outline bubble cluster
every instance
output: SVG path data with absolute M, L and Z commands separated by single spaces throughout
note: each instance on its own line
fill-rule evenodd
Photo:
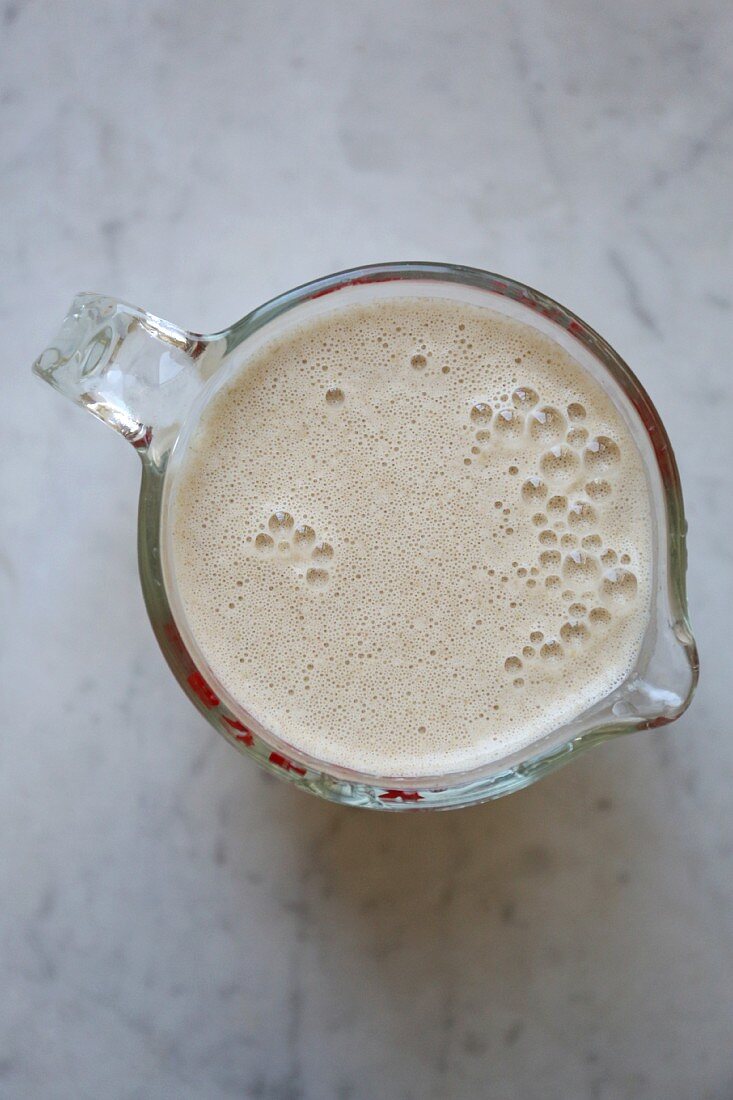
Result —
M 643 464 L 624 421 L 598 383 L 550 338 L 486 309 L 446 300 L 398 298 L 330 313 L 286 331 L 250 355 L 246 343 L 184 452 L 174 486 L 169 560 L 195 642 L 222 685 L 273 733 L 317 759 L 380 775 L 427 775 L 471 768 L 529 745 L 598 701 L 633 668 L 647 620 L 650 595 L 651 515 Z
M 309 562 L 325 563 L 333 557 L 333 547 L 329 542 L 317 541 L 317 531 L 307 523 L 303 522 L 296 524 L 292 515 L 286 511 L 276 510 L 269 517 L 266 525 L 271 534 L 260 531 L 254 538 L 248 537 L 256 552 L 262 555 L 269 555 L 278 552 L 279 559 L 291 565 L 298 577 L 304 578 L 309 585 L 320 588 L 329 581 L 329 572 L 323 565 L 307 567 Z
M 553 665 L 593 642 L 592 629 L 608 627 L 621 607 L 630 608 L 635 601 L 638 585 L 636 574 L 626 567 L 631 559 L 627 552 L 619 556 L 613 547 L 605 546 L 599 529 L 604 526 L 601 512 L 612 498 L 614 473 L 622 462 L 622 450 L 616 441 L 602 431 L 591 438 L 586 405 L 569 401 L 563 414 L 556 406 L 543 402 L 537 389 L 522 384 L 512 395 L 514 407 L 529 414 L 524 420 L 526 456 L 535 467 L 520 485 L 519 501 L 528 509 L 545 508 L 524 517 L 536 528 L 539 547 L 534 563 L 513 564 L 516 578 L 530 588 L 536 585 L 533 575 L 544 574 L 544 591 L 566 604 L 554 621 L 557 637 L 549 637 L 540 648 L 539 657 Z M 537 633 L 520 648 L 524 659 L 530 661 L 536 655 Z M 506 673 L 515 673 L 523 666 L 519 657 L 511 654 L 503 663 Z M 489 400 L 474 405 L 470 415 L 493 416 Z M 577 594 L 597 604 L 589 612 L 586 604 L 576 599 Z M 520 432 L 520 414 L 513 416 L 514 432 Z M 604 477 L 587 476 L 601 472 Z

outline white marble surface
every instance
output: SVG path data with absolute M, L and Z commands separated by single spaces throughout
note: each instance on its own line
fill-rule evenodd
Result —
M 727 0 L 509 1 L 194 2 L 3 2 L 0 30 L 3 459 L 0 483 L 3 720 L 0 753 L 0 1093 L 4 1099 L 349 1100 L 488 1097 L 492 1100 L 729 1100 L 733 1093 L 733 732 L 730 721 L 732 572 L 731 173 L 733 162 L 733 9 Z M 590 320 L 628 358 L 656 400 L 677 450 L 690 518 L 690 599 L 704 670 L 698 698 L 678 726 L 602 748 L 528 791 L 485 807 L 448 815 L 387 817 L 326 806 L 260 774 L 206 727 L 165 670 L 144 614 L 134 561 L 137 459 L 118 437 L 31 379 L 28 368 L 78 288 L 104 290 L 204 332 L 224 326 L 266 297 L 311 277 L 356 263 L 399 258 L 447 259 L 497 270 L 539 286 Z

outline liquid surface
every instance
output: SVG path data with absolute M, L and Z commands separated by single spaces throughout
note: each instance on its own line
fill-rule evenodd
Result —
M 172 504 L 171 562 L 190 629 L 206 661 L 230 694 L 283 740 L 318 759 L 380 776 L 434 775 L 478 766 L 528 745 L 576 717 L 620 683 L 634 665 L 649 617 L 652 512 L 642 460 L 625 423 L 601 387 L 559 346 L 533 329 L 481 308 L 437 299 L 395 299 L 344 309 L 313 321 L 259 350 L 210 402 L 184 455 Z

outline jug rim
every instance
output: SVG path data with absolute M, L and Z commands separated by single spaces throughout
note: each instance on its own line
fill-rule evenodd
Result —
M 170 614 L 177 626 L 180 639 L 223 708 L 276 752 L 306 769 L 304 778 L 290 772 L 288 777 L 338 801 L 372 805 L 373 791 L 383 788 L 422 793 L 420 802 L 447 806 L 482 801 L 533 781 L 582 749 L 619 734 L 660 725 L 678 718 L 689 704 L 697 681 L 699 660 L 689 625 L 685 586 L 686 557 L 684 508 L 677 464 L 663 423 L 644 387 L 623 358 L 586 322 L 550 297 L 517 280 L 472 267 L 421 261 L 404 261 L 351 268 L 304 283 L 267 301 L 227 328 L 205 338 L 226 342 L 225 358 L 241 344 L 296 307 L 344 290 L 390 283 L 451 283 L 474 288 L 516 302 L 578 342 L 609 374 L 636 415 L 647 436 L 659 480 L 664 515 L 656 557 L 664 550 L 666 564 L 664 585 L 669 621 L 661 626 L 674 634 L 684 658 L 689 680 L 685 692 L 653 714 L 633 714 L 620 709 L 606 715 L 605 720 L 583 729 L 594 709 L 607 709 L 608 697 L 572 722 L 522 749 L 468 771 L 425 776 L 375 776 L 314 759 L 264 729 L 220 684 L 191 636 L 169 576 L 163 575 L 165 553 L 159 553 L 160 581 L 170 601 Z M 149 527 L 141 525 L 141 563 L 149 548 Z M 152 479 L 168 472 L 152 467 L 142 492 L 152 492 Z M 167 505 L 160 492 L 158 522 L 162 526 Z M 326 790 L 311 775 L 326 775 Z M 345 796 L 339 785 L 352 787 L 351 795 Z M 573 725 L 581 727 L 571 736 L 567 735 Z M 253 745 L 237 745 L 252 752 Z M 212 707 L 204 709 L 210 719 Z M 164 490 L 170 492 L 171 479 Z

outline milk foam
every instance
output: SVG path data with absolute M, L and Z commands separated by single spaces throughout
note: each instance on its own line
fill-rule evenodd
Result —
M 380 776 L 430 775 L 472 768 L 524 747 L 580 714 L 621 682 L 635 664 L 650 613 L 652 513 L 642 459 L 624 421 L 599 384 L 557 344 L 535 330 L 482 308 L 440 299 L 405 298 L 346 308 L 309 323 L 258 350 L 211 400 L 183 457 L 172 502 L 171 564 L 188 624 L 205 659 L 229 693 L 279 737 L 315 758 Z

